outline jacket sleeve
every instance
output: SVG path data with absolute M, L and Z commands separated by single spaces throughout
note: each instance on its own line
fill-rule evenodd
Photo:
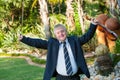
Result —
M 90 27 L 86 33 L 80 37 L 78 38 L 80 42 L 80 45 L 82 45 L 86 43 L 93 37 L 97 27 L 98 26 L 91 23 L 90 26 Z
M 48 43 L 48 41 L 46 40 L 39 39 L 35 38 L 31 38 L 23 36 L 23 39 L 20 41 L 30 46 L 43 49 L 47 49 Z

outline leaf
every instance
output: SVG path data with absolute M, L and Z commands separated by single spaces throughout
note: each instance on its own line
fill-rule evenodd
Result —
M 34 2 L 32 4 L 31 11 L 35 5 L 36 5 L 38 0 L 34 0 Z

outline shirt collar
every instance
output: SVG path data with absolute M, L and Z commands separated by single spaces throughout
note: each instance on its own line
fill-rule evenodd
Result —
M 68 39 L 66 37 L 65 42 L 68 43 Z M 59 43 L 62 43 L 60 40 Z

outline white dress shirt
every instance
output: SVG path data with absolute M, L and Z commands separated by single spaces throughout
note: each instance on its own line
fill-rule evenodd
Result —
M 63 44 L 60 44 L 58 54 L 58 58 L 57 63 L 56 70 L 58 73 L 58 74 L 66 76 L 68 76 L 66 70 L 65 62 L 64 53 Z M 70 45 L 67 39 L 64 41 L 66 41 L 66 45 L 70 59 L 72 67 L 73 73 L 72 75 L 76 74 L 78 69 L 73 55 Z

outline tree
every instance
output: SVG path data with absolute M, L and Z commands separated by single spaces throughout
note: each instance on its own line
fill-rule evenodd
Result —
M 74 0 L 66 0 L 67 9 L 66 10 L 67 23 L 68 27 L 69 25 L 69 30 L 71 31 L 75 30 L 75 26 L 74 17 L 74 10 L 72 6 L 72 1 Z
M 83 17 L 84 16 L 83 11 L 83 7 L 82 6 L 83 4 L 83 0 L 75 0 L 77 1 L 78 9 L 79 20 L 81 25 L 82 33 L 85 33 L 85 29 Z
M 115 18 L 119 19 L 120 11 L 119 12 L 120 8 L 120 0 L 110 0 L 108 1 L 110 12 L 110 13 L 113 17 L 117 17 Z
M 50 4 L 52 15 L 54 12 L 54 10 L 56 6 L 57 5 L 59 9 L 59 13 L 61 13 L 61 5 L 64 0 L 48 0 L 49 5 Z
M 45 28 L 45 32 L 47 40 L 51 35 L 50 28 L 50 22 L 49 17 L 48 8 L 46 0 L 38 0 L 40 9 L 39 13 L 43 24 Z
M 117 15 L 115 10 L 116 6 L 116 1 L 114 0 L 109 0 L 110 12 L 113 16 Z
M 30 16 L 29 15 L 29 9 L 28 11 L 29 7 L 29 4 L 32 2 L 28 0 L 24 0 L 24 3 L 23 0 L 17 0 L 19 1 L 13 0 L 1 0 L 2 5 L 1 3 L 0 8 L 0 13 L 5 15 L 0 15 L 1 20 L 2 22 L 0 23 L 4 22 L 8 25 L 6 26 L 8 29 L 13 28 L 13 25 L 14 21 L 20 21 L 23 25 L 23 16 L 26 17 Z

